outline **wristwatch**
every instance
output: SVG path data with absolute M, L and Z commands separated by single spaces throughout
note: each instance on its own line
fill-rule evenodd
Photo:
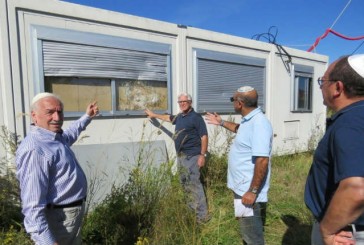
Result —
M 204 153 L 199 154 L 205 157 L 207 157 L 207 153 L 202 154 Z
M 248 192 L 250 192 L 254 194 L 257 194 L 259 189 L 256 187 L 253 187 L 249 188 Z

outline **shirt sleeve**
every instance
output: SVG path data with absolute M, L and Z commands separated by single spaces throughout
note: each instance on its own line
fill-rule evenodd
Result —
M 88 125 L 91 121 L 91 117 L 86 114 L 85 113 L 82 117 L 75 121 L 65 130 L 64 131 L 62 135 L 63 138 L 67 144 L 71 146 L 77 139 L 83 130 L 85 130 Z
M 20 152 L 17 156 L 17 177 L 20 183 L 22 206 L 22 211 L 24 215 L 24 224 L 27 232 L 31 234 L 33 240 L 40 244 L 54 244 L 55 240 L 49 229 L 44 210 L 46 208 L 47 202 L 46 197 L 48 189 L 49 174 L 49 162 L 41 153 L 34 150 L 30 150 L 28 151 Z
M 204 120 L 201 115 L 200 117 L 199 115 L 198 120 L 196 120 L 196 128 L 198 129 L 198 133 L 200 137 L 200 138 L 206 135 L 207 137 L 208 133 L 205 121 Z

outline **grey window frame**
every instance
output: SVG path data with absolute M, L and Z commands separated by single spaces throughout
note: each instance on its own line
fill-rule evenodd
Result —
M 293 88 L 293 101 L 292 112 L 309 113 L 313 112 L 312 111 L 313 101 L 313 84 L 314 68 L 311 66 L 302 65 L 298 64 L 294 64 Z M 298 89 L 298 78 L 300 77 L 306 79 L 309 81 L 305 84 L 306 94 L 307 94 L 309 98 L 308 99 L 306 95 L 306 102 L 305 108 L 298 108 L 298 102 L 299 98 Z
M 265 112 L 266 102 L 266 59 L 242 55 L 238 55 L 229 53 L 202 49 L 193 49 L 194 58 L 193 61 L 194 72 L 195 108 L 197 112 L 202 113 L 208 111 L 212 111 L 224 114 L 234 113 L 233 107 L 229 99 L 239 87 L 247 85 L 252 86 L 257 89 L 259 96 L 258 104 Z M 212 74 L 216 72 L 219 74 Z
M 171 73 L 172 69 L 171 64 L 171 45 L 163 43 L 142 40 L 138 39 L 93 33 L 44 26 L 36 25 L 32 25 L 31 29 L 32 37 L 32 53 L 34 69 L 33 79 L 36 81 L 34 85 L 34 94 L 45 91 L 44 82 L 45 71 L 43 65 L 43 42 L 49 42 L 70 43 L 80 45 L 86 45 L 98 47 L 109 48 L 131 51 L 159 54 L 165 55 L 166 59 L 166 76 L 168 99 L 168 106 L 167 110 L 156 110 L 156 112 L 171 113 L 172 109 L 172 92 Z M 112 92 L 112 111 L 102 111 L 103 116 L 119 116 L 144 115 L 144 111 L 120 111 L 116 110 L 116 91 L 115 80 L 122 77 L 109 76 L 93 77 L 91 78 L 96 78 L 109 79 Z M 85 112 L 65 112 L 65 117 L 77 117 L 83 114 Z M 86 78 L 88 76 L 81 76 Z M 76 74 L 74 77 L 78 77 Z

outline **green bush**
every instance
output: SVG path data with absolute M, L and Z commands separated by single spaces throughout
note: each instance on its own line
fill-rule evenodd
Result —
M 19 192 L 18 183 L 13 173 L 10 172 L 5 175 L 0 176 L 0 225 L 5 231 L 9 229 L 13 226 L 19 227 L 23 219 L 21 212 L 19 197 Z
M 23 229 L 15 228 L 12 226 L 10 226 L 8 230 L 5 232 L 0 232 L 0 244 L 5 245 L 20 245 L 18 244 L 25 245 L 30 245 L 34 244 L 31 240 L 29 236 L 27 235 Z
M 86 244 L 133 244 L 141 237 L 145 237 L 149 235 L 161 200 L 167 191 L 170 180 L 170 165 L 166 164 L 158 168 L 150 167 L 144 169 L 139 166 L 132 171 L 127 182 L 123 185 L 118 187 L 114 186 L 102 203 L 95 208 L 85 219 L 85 224 L 83 228 L 83 239 Z
M 0 158 L 0 229 L 0 244 L 31 244 L 30 240 L 22 226 L 23 216 L 21 212 L 20 197 L 20 188 L 13 169 L 14 164 L 13 162 L 16 150 L 19 143 L 18 136 L 11 132 L 4 126 L 1 127 L 0 137 L 3 147 L 6 151 L 6 155 Z
M 9 230 L 13 226 L 19 227 L 23 217 L 21 213 L 20 200 L 20 190 L 19 185 L 14 173 L 12 166 L 14 166 L 12 160 L 13 162 L 18 142 L 18 137 L 14 134 L 9 131 L 6 127 L 2 126 L 1 129 L 0 136 L 3 147 L 6 151 L 6 155 L 0 159 L 0 227 L 5 231 Z

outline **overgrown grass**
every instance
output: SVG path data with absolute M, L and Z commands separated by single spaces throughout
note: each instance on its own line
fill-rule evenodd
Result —
M 266 233 L 266 240 L 269 245 L 306 245 L 310 244 L 310 237 L 312 221 L 312 217 L 305 205 L 303 200 L 304 188 L 305 183 L 308 172 L 311 165 L 312 155 L 303 153 L 293 155 L 274 157 L 272 161 L 272 170 L 271 187 L 269 195 L 269 201 L 267 217 Z
M 13 164 L 16 149 L 18 144 L 18 136 L 11 132 L 5 127 L 1 125 L 0 134 L 0 141 L 5 151 L 5 155 L 0 156 L 0 243 L 5 245 L 20 244 L 24 245 L 31 244 L 29 237 L 24 231 L 22 224 L 23 216 L 21 213 L 20 200 L 20 189 L 13 170 L 14 162 Z
M 182 198 L 180 190 L 178 185 L 174 186 L 172 192 L 166 195 L 164 202 L 161 203 L 160 212 L 157 219 L 159 222 L 155 223 L 154 232 L 150 239 L 151 244 L 161 244 L 222 245 L 227 245 L 242 244 L 239 232 L 238 222 L 233 215 L 233 196 L 231 192 L 226 186 L 226 173 L 221 170 L 226 169 L 226 157 L 224 161 L 220 157 L 212 156 L 209 162 L 209 171 L 206 172 L 208 181 L 207 182 L 207 195 L 209 203 L 209 210 L 212 215 L 211 221 L 203 226 L 199 226 L 194 223 L 193 215 L 187 210 Z M 294 154 L 296 155 L 274 157 L 272 161 L 272 175 L 265 231 L 266 245 L 306 245 L 310 244 L 310 237 L 312 220 L 311 215 L 305 206 L 303 199 L 304 186 L 308 171 L 311 164 L 311 154 Z
M 178 175 L 172 175 L 171 164 L 167 164 L 158 169 L 151 167 L 147 160 L 138 158 L 138 164 L 131 173 L 128 182 L 121 186 L 114 186 L 108 196 L 86 216 L 83 233 L 84 244 L 165 245 L 229 245 L 242 244 L 239 232 L 238 222 L 233 215 L 233 194 L 226 186 L 227 158 L 228 144 L 214 149 L 207 160 L 207 164 L 202 173 L 212 219 L 202 226 L 196 223 L 194 212 L 187 207 L 185 194 L 179 182 Z M 265 235 L 267 245 L 305 245 L 310 244 L 310 237 L 312 218 L 303 201 L 304 184 L 311 164 L 311 154 L 302 153 L 286 156 L 275 156 L 272 160 L 271 186 L 269 197 Z M 0 204 L 1 218 L 0 237 L 0 244 L 32 244 L 21 225 L 17 182 L 3 174 L 0 179 Z M 9 189 L 13 197 L 9 206 Z M 7 166 L 2 160 L 2 167 Z
M 130 189 L 121 188 L 120 192 L 111 194 L 100 207 L 96 209 L 90 217 L 97 217 L 90 223 L 92 219 L 88 219 L 85 227 L 91 227 L 97 231 L 106 230 L 108 226 L 113 227 L 113 231 L 107 234 L 100 240 L 88 240 L 90 244 L 112 244 L 145 244 L 167 245 L 171 244 L 206 245 L 214 244 L 219 245 L 242 244 L 238 228 L 238 223 L 233 214 L 233 196 L 226 186 L 226 157 L 212 155 L 204 172 L 207 197 L 212 218 L 209 222 L 203 225 L 198 225 L 192 211 L 187 207 L 185 195 L 179 183 L 178 176 L 170 174 L 168 168 L 163 174 L 167 184 L 162 191 L 154 194 L 158 199 L 151 198 L 147 199 L 140 196 L 144 187 L 150 194 L 155 187 L 160 188 L 156 184 L 160 180 L 152 180 L 147 172 L 141 175 L 147 174 L 148 177 L 138 178 L 140 182 L 130 181 L 128 185 Z M 303 198 L 304 185 L 311 161 L 311 154 L 295 154 L 295 155 L 275 157 L 272 160 L 272 175 L 265 231 L 266 245 L 303 245 L 310 244 L 310 237 L 312 220 L 309 212 L 304 205 Z M 132 202 L 126 201 L 129 191 L 138 192 L 137 198 Z M 134 232 L 130 240 L 124 240 L 128 229 Z M 116 200 L 120 201 L 117 205 L 111 206 Z M 84 233 L 86 240 L 90 233 Z M 130 223 L 124 223 L 125 219 Z M 122 229 L 116 229 L 121 225 Z

